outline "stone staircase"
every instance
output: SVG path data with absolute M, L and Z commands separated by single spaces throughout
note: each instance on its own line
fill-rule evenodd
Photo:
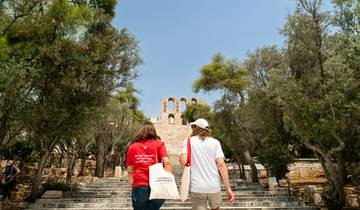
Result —
M 174 154 L 178 155 L 181 153 L 183 142 L 183 140 L 191 134 L 191 129 L 189 125 L 183 125 L 155 124 L 155 127 L 158 134 L 162 139 L 165 142 L 166 148 L 169 154 Z
M 64 198 L 58 199 L 39 199 L 34 203 L 29 205 L 27 209 L 30 210 L 111 210 L 132 210 L 130 197 L 131 191 L 127 179 L 124 177 L 122 178 L 103 178 L 83 186 L 80 191 L 68 192 L 64 192 Z M 305 206 L 294 198 L 289 196 L 286 191 L 269 191 L 264 189 L 258 184 L 257 184 L 236 180 L 236 185 L 233 186 L 235 195 L 235 203 L 231 206 L 227 205 L 225 193 L 223 191 L 222 198 L 221 209 L 224 210 L 248 209 L 265 210 L 318 210 L 319 208 Z M 183 202 L 179 200 L 167 200 L 161 209 L 164 210 L 182 210 L 191 209 L 191 205 L 190 200 Z M 180 166 L 174 166 L 174 174 L 176 174 L 178 184 L 180 182 L 178 177 L 181 171 Z

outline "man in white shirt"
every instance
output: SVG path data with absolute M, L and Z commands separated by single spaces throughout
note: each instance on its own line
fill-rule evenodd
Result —
M 234 203 L 234 195 L 231 189 L 228 174 L 227 166 L 224 160 L 224 155 L 219 141 L 209 136 L 209 127 L 208 122 L 204 119 L 198 119 L 194 122 L 190 123 L 192 127 L 193 131 L 192 137 L 190 138 L 191 150 L 191 176 L 190 191 L 192 207 L 192 210 L 207 210 L 207 204 L 209 201 L 209 205 L 212 210 L 220 210 L 221 194 L 221 183 L 219 171 L 226 187 L 226 193 L 229 204 Z M 184 139 L 182 154 L 180 156 L 180 164 L 184 166 L 187 162 L 187 139 Z

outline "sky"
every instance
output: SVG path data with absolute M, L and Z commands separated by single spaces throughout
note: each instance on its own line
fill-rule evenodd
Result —
M 179 96 L 198 97 L 206 101 L 210 106 L 216 100 L 220 98 L 220 94 L 216 92 L 212 93 L 193 93 L 192 88 L 193 82 L 199 78 L 201 67 L 210 63 L 213 55 L 217 53 L 222 53 L 228 58 L 245 59 L 249 52 L 253 52 L 256 48 L 273 45 L 283 46 L 285 38 L 279 33 L 286 21 L 287 16 L 293 12 L 295 5 L 295 0 L 118 0 L 115 19 L 112 24 L 117 28 L 126 28 L 137 38 L 141 50 L 140 54 L 144 63 L 137 68 L 141 76 L 135 80 L 135 85 L 139 92 L 141 103 L 140 109 L 148 116 L 159 116 L 161 106 L 161 99 L 170 96 L 181 97 Z

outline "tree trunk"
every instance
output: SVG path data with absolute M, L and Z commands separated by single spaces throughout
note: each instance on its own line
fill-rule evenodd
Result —
M 3 113 L 3 115 L 0 119 L 0 146 L 3 146 L 3 143 L 7 134 L 8 128 L 7 123 L 8 119 L 5 113 Z
M 237 162 L 239 169 L 239 177 L 240 179 L 244 179 L 245 177 L 245 172 L 243 164 L 239 161 L 237 161 Z
M 239 163 L 241 167 L 242 173 L 240 178 L 243 179 L 245 179 L 245 169 L 244 164 L 240 163 Z
M 340 154 L 335 154 L 336 159 L 339 172 L 339 175 L 341 179 L 342 184 L 344 187 L 346 180 L 346 176 L 347 178 L 348 174 L 345 163 L 342 153 L 338 153 Z
M 343 188 L 344 186 L 344 182 L 341 180 L 343 179 L 338 172 L 337 172 L 333 162 L 332 163 L 331 157 L 326 156 L 325 155 L 324 160 L 328 173 L 328 175 L 331 177 L 327 177 L 327 178 L 335 188 L 336 194 L 335 196 L 330 196 L 332 197 L 331 199 L 335 202 L 336 206 L 333 208 L 335 209 L 339 207 L 341 208 L 341 207 L 345 205 L 345 193 Z M 332 207 L 328 207 L 329 209 Z
M 71 181 L 72 176 L 75 163 L 76 159 L 76 155 L 75 154 L 71 154 L 71 158 L 69 162 L 69 164 L 67 170 L 66 182 L 68 183 L 72 182 Z
M 77 176 L 83 176 L 84 170 L 86 163 L 86 157 L 83 157 L 81 160 L 80 172 L 79 173 Z
M 97 150 L 96 155 L 96 163 L 95 176 L 100 178 L 103 177 L 104 171 L 105 155 L 105 143 L 102 135 L 100 133 L 96 138 L 96 146 Z
M 39 165 L 37 170 L 35 176 L 32 186 L 30 194 L 28 198 L 29 202 L 34 202 L 36 199 L 38 195 L 39 186 L 40 186 L 42 179 L 42 174 L 45 167 L 47 161 L 48 161 L 50 153 L 53 149 L 55 145 L 55 141 L 53 141 L 45 152 L 43 152 L 41 157 Z
M 325 201 L 327 206 L 329 210 L 334 210 L 341 209 L 342 205 L 343 207 L 345 203 L 345 194 L 343 190 L 344 184 L 338 178 L 338 176 L 335 168 L 331 159 L 331 157 L 327 157 L 323 155 L 316 153 L 318 158 L 319 159 L 325 173 L 326 178 L 329 182 L 330 187 L 326 193 L 325 191 Z M 335 191 L 335 195 L 333 194 Z
M 251 170 L 251 180 L 253 183 L 257 183 L 259 182 L 258 178 L 258 174 L 256 166 L 254 161 L 249 150 L 247 148 L 244 152 L 244 156 L 247 162 L 250 166 Z
M 326 197 L 327 206 L 329 210 L 341 209 L 341 207 L 345 205 L 345 193 L 343 188 L 345 184 L 345 178 L 346 172 L 346 168 L 340 153 L 344 150 L 345 146 L 344 142 L 334 133 L 332 133 L 334 138 L 339 144 L 338 146 L 330 148 L 327 152 L 316 146 L 310 143 L 309 139 L 305 139 L 304 143 L 306 147 L 314 151 L 318 156 L 324 170 L 327 179 L 331 188 L 328 191 Z M 335 162 L 333 161 L 333 157 L 335 157 Z
M 239 178 L 241 179 L 245 179 L 245 171 L 243 165 L 241 161 L 241 158 L 238 156 L 240 155 L 234 154 L 235 160 L 238 166 L 239 170 Z
M 108 159 L 106 153 L 104 155 L 104 156 L 103 170 L 101 172 L 101 177 L 104 177 L 105 173 L 105 171 L 107 168 L 108 163 Z

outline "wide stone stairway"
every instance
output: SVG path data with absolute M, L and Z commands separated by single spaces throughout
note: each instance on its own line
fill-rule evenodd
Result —
M 35 203 L 28 205 L 28 210 L 85 210 L 132 210 L 130 197 L 131 191 L 127 179 L 124 177 L 122 178 L 103 178 L 83 186 L 80 191 L 68 192 L 64 192 L 64 198 L 58 199 L 38 199 Z M 233 178 L 233 185 L 235 196 L 235 202 L 231 207 L 227 204 L 225 192 L 222 193 L 222 198 L 221 209 L 226 210 L 244 209 L 269 210 L 273 209 L 280 210 L 302 210 L 318 210 L 319 208 L 305 206 L 294 198 L 289 196 L 286 191 L 270 191 L 263 189 L 260 185 L 242 181 L 237 181 Z M 191 209 L 190 199 L 182 203 L 180 200 L 167 200 L 161 209 L 166 210 L 182 210 Z M 176 174 L 177 182 L 179 182 L 181 169 L 180 166 L 174 166 L 174 174 Z

